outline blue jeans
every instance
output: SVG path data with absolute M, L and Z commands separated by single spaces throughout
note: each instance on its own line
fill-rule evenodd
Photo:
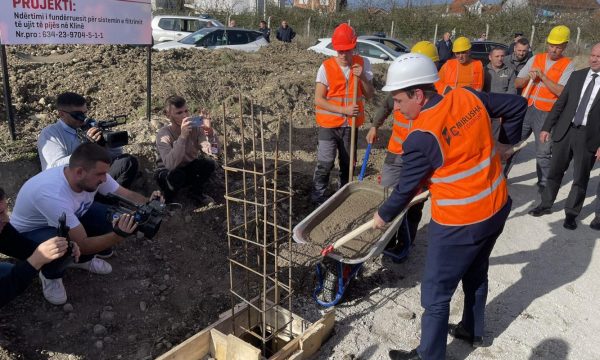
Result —
M 112 224 L 108 221 L 106 216 L 108 209 L 107 205 L 97 202 L 93 202 L 88 211 L 79 219 L 85 230 L 88 237 L 98 236 L 106 234 L 112 231 Z M 72 262 L 72 257 L 64 257 L 64 261 L 54 261 L 43 266 L 41 271 L 45 278 L 50 279 L 58 279 L 63 277 L 64 271 L 68 265 Z M 21 235 L 39 244 L 57 235 L 57 229 L 49 226 L 22 233 Z M 89 255 L 80 255 L 79 263 L 89 262 L 96 254 Z

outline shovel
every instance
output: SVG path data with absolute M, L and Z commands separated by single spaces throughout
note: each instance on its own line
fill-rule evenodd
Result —
M 527 143 L 526 140 L 522 140 L 513 146 L 511 150 L 512 152 L 512 156 L 508 158 L 505 164 L 503 174 L 507 178 L 514 164 L 514 161 L 517 155 L 522 149 L 526 147 Z M 529 96 L 534 83 L 532 79 L 530 79 L 527 85 L 523 91 L 521 96 L 527 99 Z

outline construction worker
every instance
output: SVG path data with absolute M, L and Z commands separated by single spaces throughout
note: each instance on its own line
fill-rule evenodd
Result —
M 393 114 L 393 120 L 392 133 L 389 140 L 387 154 L 382 168 L 381 185 L 385 187 L 392 187 L 396 185 L 400 176 L 402 169 L 402 144 L 409 133 L 412 122 L 404 117 L 400 111 L 394 111 L 394 101 L 390 92 L 384 102 L 378 109 L 372 121 L 372 125 L 366 137 L 367 142 L 373 144 L 377 139 L 377 133 L 378 129 L 384 122 L 390 114 Z M 422 210 L 424 203 L 422 202 L 411 207 L 408 211 L 406 216 L 410 239 L 405 238 L 406 230 L 404 221 L 398 232 L 396 238 L 392 239 L 388 245 L 388 248 L 396 248 L 392 250 L 398 252 L 402 250 L 407 240 L 414 241 L 418 227 L 419 222 L 422 216 Z M 439 56 L 435 45 L 428 41 L 421 41 L 412 46 L 411 53 L 418 53 L 427 56 L 433 61 L 437 69 L 439 62 Z
M 547 38 L 547 52 L 538 54 L 529 59 L 519 73 L 515 83 L 516 88 L 523 88 L 527 86 L 530 80 L 534 82 L 528 97 L 528 108 L 522 131 L 522 139 L 526 140 L 533 131 L 535 140 L 537 183 L 539 193 L 543 192 L 550 168 L 552 142 L 543 143 L 538 139 L 546 118 L 552 107 L 562 92 L 565 84 L 574 70 L 574 65 L 570 59 L 562 55 L 567 46 L 570 36 L 570 29 L 562 24 L 552 29 Z
M 484 76 L 483 65 L 481 61 L 472 59 L 470 55 L 471 43 L 469 39 L 465 37 L 459 37 L 454 41 L 452 50 L 456 58 L 448 60 L 442 67 L 439 72 L 440 82 L 439 81 L 438 92 L 442 93 L 446 93 L 450 90 L 459 87 L 470 87 L 478 91 L 482 91 L 484 83 Z
M 370 62 L 365 58 L 355 54 L 357 37 L 352 27 L 344 22 L 334 30 L 332 41 L 333 48 L 337 51 L 337 55 L 324 61 L 317 72 L 315 93 L 316 119 L 318 127 L 318 139 L 317 162 L 313 180 L 313 189 L 310 200 L 319 205 L 326 200 L 326 191 L 328 187 L 330 175 L 337 153 L 340 169 L 340 185 L 342 186 L 348 182 L 350 161 L 350 151 L 357 151 L 350 148 L 350 142 L 352 121 L 356 121 L 356 128 L 360 127 L 364 121 L 364 100 L 372 98 L 375 91 L 371 82 L 373 75 Z M 356 95 L 353 84 L 357 81 Z M 354 94 L 357 100 L 353 103 Z
M 434 84 L 439 78 L 434 63 L 426 56 L 410 53 L 401 55 L 389 67 L 384 91 L 392 92 L 396 109 L 413 122 L 411 130 L 403 144 L 403 168 L 394 191 L 374 215 L 374 227 L 381 228 L 394 219 L 408 204 L 425 183 L 429 183 L 431 198 L 431 221 L 428 228 L 428 244 L 425 269 L 421 287 L 421 303 L 425 309 L 422 319 L 422 333 L 419 347 L 411 351 L 391 350 L 389 354 L 391 359 L 415 359 L 438 360 L 445 359 L 447 333 L 474 346 L 483 345 L 484 315 L 487 292 L 487 273 L 489 265 L 489 256 L 509 214 L 511 205 L 500 161 L 500 155 L 505 156 L 503 147 L 495 147 L 491 132 L 490 118 L 502 117 L 504 130 L 510 143 L 515 145 L 520 139 L 521 126 L 527 106 L 524 99 L 516 95 L 477 92 L 470 88 L 457 88 L 442 96 L 437 93 Z M 448 326 L 449 306 L 452 295 L 461 279 L 465 296 L 462 320 L 459 324 Z

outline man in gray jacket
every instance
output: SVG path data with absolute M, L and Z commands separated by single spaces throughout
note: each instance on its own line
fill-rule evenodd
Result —
M 505 54 L 505 50 L 500 47 L 496 47 L 490 52 L 489 57 L 490 62 L 487 65 L 485 69 L 485 78 L 483 90 L 485 92 L 505 93 L 510 94 L 516 94 L 516 89 L 514 83 L 516 76 L 513 70 L 506 65 L 503 61 Z

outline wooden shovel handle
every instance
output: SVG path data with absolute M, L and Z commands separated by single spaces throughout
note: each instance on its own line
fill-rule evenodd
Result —
M 521 95 L 525 98 L 528 98 L 529 96 L 529 92 L 530 92 L 533 85 L 533 81 L 534 80 L 530 79 L 527 85 L 523 91 Z

